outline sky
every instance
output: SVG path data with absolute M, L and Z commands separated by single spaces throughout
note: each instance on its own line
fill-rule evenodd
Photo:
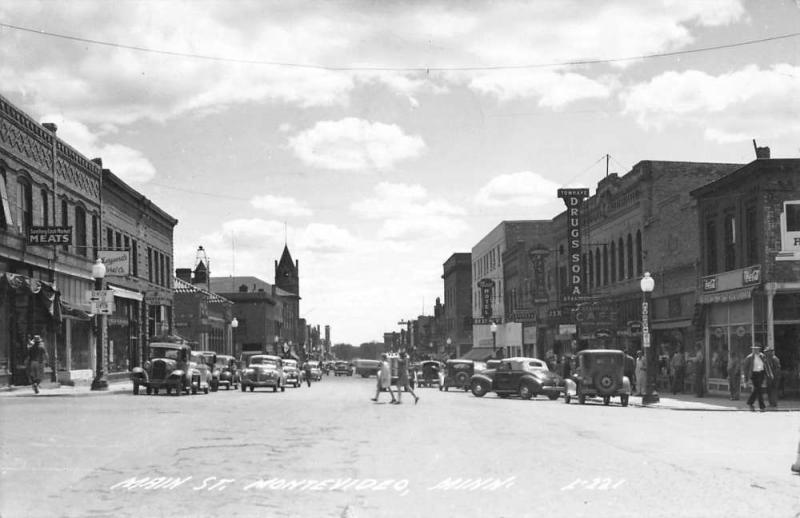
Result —
M 553 218 L 565 208 L 555 191 L 562 186 L 594 188 L 609 170 L 622 175 L 641 160 L 747 163 L 754 159 L 753 139 L 780 158 L 800 158 L 800 0 L 679 0 L 399 1 L 61 1 L 3 0 L 0 4 L 0 93 L 40 122 L 56 122 L 59 136 L 89 158 L 100 157 L 108 168 L 179 221 L 174 232 L 174 267 L 194 267 L 197 246 L 206 248 L 212 276 L 251 275 L 273 283 L 274 265 L 286 243 L 300 267 L 301 316 L 313 325 L 330 325 L 332 342 L 359 345 L 400 329 L 398 321 L 432 313 L 436 297 L 443 299 L 442 265 L 453 253 L 466 252 L 503 220 Z

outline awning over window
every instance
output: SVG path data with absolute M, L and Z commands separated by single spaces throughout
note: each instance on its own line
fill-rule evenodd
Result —
M 485 361 L 492 358 L 496 357 L 496 352 L 491 348 L 485 348 L 477 347 L 479 348 L 474 348 L 469 351 L 460 357 L 464 359 L 479 361 Z
M 52 283 L 28 277 L 24 275 L 5 272 L 0 275 L 0 297 L 5 296 L 5 292 L 10 290 L 19 293 L 28 293 L 40 298 L 50 315 L 57 321 L 61 322 L 61 313 L 60 294 L 54 287 Z
M 741 288 L 712 293 L 705 293 L 700 295 L 698 302 L 702 304 L 727 303 L 737 301 L 746 300 L 751 298 L 754 287 L 744 287 L 746 288 Z
M 692 319 L 687 319 L 685 320 L 681 320 L 662 322 L 653 322 L 650 324 L 650 328 L 655 330 L 672 329 L 678 329 L 688 327 L 692 325 Z
M 87 312 L 82 309 L 78 307 L 73 306 L 67 302 L 63 300 L 60 301 L 61 307 L 61 311 L 63 316 L 71 317 L 80 320 L 84 320 L 86 321 L 91 320 L 91 316 Z
M 143 300 L 143 296 L 141 293 L 114 286 L 109 285 L 109 287 L 114 293 L 115 298 L 123 298 L 137 301 L 141 302 Z

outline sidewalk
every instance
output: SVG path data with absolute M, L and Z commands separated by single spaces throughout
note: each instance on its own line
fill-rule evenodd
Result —
M 750 393 L 742 393 L 740 401 L 731 401 L 728 397 L 721 395 L 709 395 L 699 398 L 692 394 L 680 394 L 674 395 L 668 392 L 663 394 L 659 393 L 660 399 L 659 403 L 647 405 L 642 405 L 642 398 L 638 396 L 631 396 L 629 404 L 632 406 L 674 410 L 705 411 L 750 411 L 746 404 Z M 800 412 L 800 399 L 779 399 L 777 408 L 767 407 L 766 412 Z M 757 401 L 755 407 L 758 412 Z
M 130 380 L 124 380 L 109 383 L 108 390 L 100 391 L 92 391 L 89 384 L 82 384 L 73 386 L 50 382 L 43 382 L 40 386 L 40 390 L 39 394 L 35 394 L 31 386 L 12 386 L 0 387 L 0 398 L 9 397 L 71 397 L 107 395 L 125 393 L 132 393 L 132 384 Z

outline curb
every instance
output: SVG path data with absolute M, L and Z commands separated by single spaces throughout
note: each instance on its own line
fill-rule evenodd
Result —
M 7 387 L 0 388 L 0 398 L 15 397 L 89 397 L 120 394 L 128 391 L 132 391 L 132 385 L 122 382 L 110 384 L 108 390 L 96 391 L 92 391 L 89 386 L 83 387 L 77 389 L 68 385 L 52 388 L 40 388 L 40 393 L 36 394 L 29 386 Z
M 696 412 L 752 412 L 749 408 L 728 407 L 724 406 L 716 405 L 710 408 L 698 408 L 659 404 L 650 405 L 646 405 L 639 403 L 630 402 L 629 405 L 634 407 L 655 409 L 660 410 L 685 411 Z M 753 412 L 754 413 L 777 413 L 800 412 L 800 408 L 775 408 L 762 412 Z

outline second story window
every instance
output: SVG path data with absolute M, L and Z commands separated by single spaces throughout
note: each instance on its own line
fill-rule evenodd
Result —
M 751 206 L 746 209 L 745 216 L 745 228 L 746 236 L 743 237 L 746 239 L 746 255 L 747 265 L 754 265 L 759 263 L 759 240 L 757 220 L 757 212 L 755 207 Z
M 62 198 L 61 205 L 61 226 L 65 227 L 69 226 L 69 221 L 68 204 L 66 200 Z M 65 252 L 69 250 L 69 245 L 65 244 L 62 247 Z M 73 233 L 73 240 L 74 238 L 74 231 Z
M 19 184 L 19 199 L 18 203 L 19 209 L 19 220 L 23 234 L 27 235 L 32 225 L 33 227 L 33 208 L 32 189 L 30 184 L 26 181 L 20 179 Z
M 709 220 L 706 224 L 705 232 L 706 252 L 706 274 L 710 275 L 717 273 L 717 255 L 716 232 L 716 225 L 713 220 Z
M 87 256 L 87 237 L 86 214 L 84 210 L 81 206 L 75 206 L 75 229 L 74 233 L 75 239 L 75 251 L 77 255 Z
M 725 269 L 727 272 L 736 268 L 736 247 L 737 243 L 736 228 L 736 218 L 731 213 L 724 216 L 724 251 Z
M 49 197 L 47 192 L 45 189 L 41 189 L 40 193 L 41 201 L 41 206 L 42 226 L 49 226 L 50 221 L 49 212 Z

